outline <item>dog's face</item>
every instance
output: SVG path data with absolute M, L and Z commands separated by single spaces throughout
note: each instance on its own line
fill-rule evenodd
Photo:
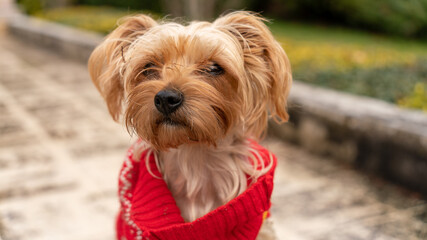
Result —
M 106 101 L 112 116 L 117 121 L 122 114 L 127 126 L 155 148 L 161 150 L 192 142 L 212 144 L 230 134 L 238 134 L 248 137 L 258 138 L 266 128 L 268 112 L 286 122 L 288 118 L 285 108 L 291 81 L 290 65 L 284 51 L 274 39 L 260 17 L 244 12 L 237 12 L 219 18 L 214 23 L 202 22 L 194 22 L 187 26 L 174 23 L 159 24 L 147 16 L 141 15 L 129 18 L 106 38 L 104 42 L 94 50 L 89 61 L 89 68 L 92 79 Z

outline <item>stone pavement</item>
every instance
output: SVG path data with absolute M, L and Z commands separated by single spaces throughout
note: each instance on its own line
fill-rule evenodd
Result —
M 89 79 L 85 65 L 23 43 L 3 35 L 0 39 L 0 240 L 114 240 L 114 219 L 118 206 L 116 191 L 118 173 L 125 151 L 132 141 L 124 128 L 111 120 L 101 99 Z M 377 179 L 363 175 L 350 167 L 332 159 L 320 158 L 303 151 L 299 148 L 270 138 L 263 144 L 278 155 L 279 159 L 273 201 L 272 216 L 279 239 L 300 240 L 340 240 L 373 239 L 380 240 L 393 239 L 416 240 L 427 239 L 427 203 L 420 196 Z

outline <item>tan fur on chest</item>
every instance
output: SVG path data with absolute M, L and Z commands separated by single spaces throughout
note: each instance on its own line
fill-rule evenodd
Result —
M 245 174 L 249 174 L 252 168 L 248 160 L 249 152 L 248 146 L 242 141 L 237 141 L 233 144 L 229 143 L 221 143 L 225 145 L 216 148 L 205 146 L 183 145 L 176 149 L 172 149 L 166 152 L 161 152 L 158 159 L 160 170 L 178 206 L 185 221 L 192 221 L 235 198 L 247 188 L 247 179 Z

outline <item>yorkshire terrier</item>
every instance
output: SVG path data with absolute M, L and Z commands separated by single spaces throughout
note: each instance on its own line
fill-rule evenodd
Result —
M 89 69 L 92 80 L 106 102 L 113 120 L 124 122 L 129 132 L 136 133 L 139 139 L 129 150 L 120 173 L 119 184 L 119 195 L 121 206 L 116 225 L 118 239 L 228 239 L 274 239 L 274 232 L 268 220 L 276 157 L 256 143 L 263 137 L 269 117 L 273 117 L 278 121 L 287 122 L 286 101 L 292 81 L 290 63 L 284 51 L 264 23 L 265 19 L 254 13 L 240 11 L 221 16 L 213 22 L 192 22 L 186 25 L 170 22 L 158 23 L 148 16 L 140 15 L 129 17 L 94 50 L 89 60 Z

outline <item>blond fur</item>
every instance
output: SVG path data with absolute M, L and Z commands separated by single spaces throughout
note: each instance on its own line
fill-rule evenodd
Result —
M 193 22 L 187 25 L 175 23 L 158 23 L 146 15 L 139 15 L 128 18 L 95 49 L 89 60 L 89 70 L 94 83 L 107 103 L 110 113 L 115 121 L 119 121 L 121 115 L 129 131 L 138 135 L 144 142 L 135 146 L 138 153 L 148 149 L 155 154 L 157 163 L 164 179 L 170 189 L 185 220 L 192 221 L 234 198 L 247 188 L 247 176 L 255 180 L 272 166 L 257 166 L 256 156 L 249 146 L 247 139 L 260 140 L 265 131 L 269 114 L 279 121 L 287 121 L 289 117 L 286 111 L 286 101 L 292 81 L 290 65 L 287 57 L 280 44 L 276 42 L 260 16 L 247 12 L 235 12 L 218 18 L 214 23 L 202 22 Z M 153 98 L 158 92 L 165 89 L 173 89 L 182 93 L 184 97 L 184 104 L 170 116 L 177 125 L 160 124 L 163 115 L 155 109 Z M 223 74 L 216 76 L 207 75 L 203 70 L 214 63 L 219 64 L 224 70 Z

